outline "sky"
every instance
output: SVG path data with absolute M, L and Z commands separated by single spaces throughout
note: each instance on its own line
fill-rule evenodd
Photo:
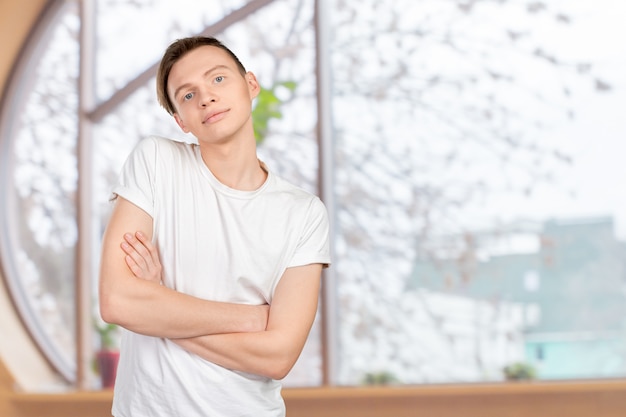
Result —
M 622 41 L 626 38 L 626 2 L 615 0 L 581 0 L 577 2 L 569 2 L 567 7 L 574 10 L 573 30 L 567 32 L 568 39 L 560 39 L 558 34 L 546 27 L 543 34 L 537 33 L 550 43 L 559 44 L 559 54 L 563 56 L 580 57 L 589 57 L 593 63 L 593 70 L 603 79 L 609 82 L 612 89 L 604 94 L 595 94 L 590 83 L 581 85 L 573 96 L 573 101 L 576 119 L 550 130 L 539 142 L 557 142 L 569 145 L 567 150 L 574 160 L 572 166 L 562 171 L 560 181 L 566 188 L 538 187 L 530 199 L 521 196 L 490 199 L 476 210 L 489 210 L 503 221 L 512 221 L 526 219 L 543 219 L 553 217 L 566 220 L 589 217 L 612 216 L 615 222 L 617 238 L 626 241 L 626 120 L 626 49 Z

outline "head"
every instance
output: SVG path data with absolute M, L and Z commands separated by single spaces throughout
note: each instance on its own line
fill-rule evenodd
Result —
M 168 81 L 170 72 L 175 63 L 179 61 L 183 56 L 199 47 L 206 46 L 211 46 L 219 48 L 227 52 L 236 64 L 238 69 L 242 76 L 246 76 L 246 70 L 237 57 L 233 52 L 217 39 L 210 37 L 197 36 L 195 37 L 190 37 L 177 40 L 168 47 L 161 60 L 157 73 L 157 97 L 160 104 L 170 115 L 174 115 L 176 111 L 173 101 L 169 96 L 168 91 Z

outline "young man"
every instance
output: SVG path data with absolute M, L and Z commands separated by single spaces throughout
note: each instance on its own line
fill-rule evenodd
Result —
M 173 116 L 182 130 L 194 134 L 199 145 L 189 145 L 153 136 L 140 142 L 125 164 L 118 184 L 113 191 L 117 199 L 104 237 L 99 286 L 102 319 L 125 328 L 114 394 L 113 415 L 117 417 L 285 416 L 279 381 L 291 370 L 303 347 L 316 314 L 322 267 L 329 264 L 328 221 L 325 207 L 316 197 L 280 179 L 258 160 L 251 116 L 252 102 L 261 89 L 253 73 L 246 71 L 235 55 L 215 38 L 195 37 L 175 41 L 165 52 L 157 76 L 157 90 L 160 103 Z

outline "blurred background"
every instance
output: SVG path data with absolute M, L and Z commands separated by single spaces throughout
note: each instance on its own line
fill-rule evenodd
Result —
M 624 50 L 626 3 L 611 0 L 224 0 L 210 2 L 150 0 L 39 0 L 17 7 L 13 0 L 1 0 L 4 39 L 2 58 L 5 77 L 0 118 L 0 298 L 0 355 L 23 388 L 34 390 L 103 386 L 93 359 L 105 340 L 115 347 L 115 329 L 105 329 L 97 314 L 97 275 L 101 237 L 110 211 L 110 190 L 127 155 L 141 138 L 152 134 L 192 142 L 156 102 L 154 74 L 161 54 L 174 39 L 199 33 L 218 37 L 257 75 L 264 91 L 254 105 L 259 155 L 273 171 L 323 198 L 332 219 L 333 266 L 326 272 L 319 316 L 300 360 L 284 384 L 289 387 L 498 382 L 521 378 L 544 380 L 616 379 L 626 375 L 626 169 L 623 159 L 626 149 L 626 54 Z

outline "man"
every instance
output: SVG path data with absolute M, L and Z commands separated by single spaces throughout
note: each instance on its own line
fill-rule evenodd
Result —
M 118 185 L 114 189 L 115 205 L 104 236 L 99 285 L 101 314 L 104 320 L 125 327 L 114 395 L 113 415 L 117 417 L 157 416 L 285 416 L 279 382 L 297 361 L 316 315 L 322 267 L 329 265 L 327 212 L 318 198 L 278 178 L 257 158 L 251 113 L 253 100 L 261 90 L 254 74 L 246 71 L 235 55 L 215 38 L 193 37 L 176 41 L 166 50 L 157 75 L 157 90 L 160 102 L 184 132 L 191 132 L 198 140 L 197 146 L 154 137 L 142 140 L 127 160 Z

